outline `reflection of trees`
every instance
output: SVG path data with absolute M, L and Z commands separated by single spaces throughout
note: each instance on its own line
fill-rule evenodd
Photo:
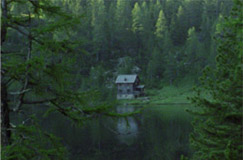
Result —
M 191 131 L 191 127 L 189 123 L 189 117 L 184 117 L 185 113 L 179 116 L 178 113 L 169 113 L 173 115 L 165 115 L 168 113 L 162 113 L 162 111 L 150 110 L 144 114 L 144 120 L 139 132 L 144 133 L 139 135 L 138 140 L 140 143 L 141 150 L 144 155 L 145 159 L 179 159 L 181 155 L 190 155 L 189 144 L 189 132 Z

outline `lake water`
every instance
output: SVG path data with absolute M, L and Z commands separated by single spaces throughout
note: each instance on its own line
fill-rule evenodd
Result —
M 189 135 L 192 130 L 191 121 L 191 116 L 184 110 L 190 106 L 180 105 L 182 106 L 176 105 L 158 105 L 154 106 L 147 106 L 138 114 L 124 118 L 120 118 L 100 117 L 87 123 L 80 127 L 70 126 L 66 120 L 57 124 L 55 123 L 52 129 L 58 135 L 62 137 L 70 152 L 70 156 L 72 160 L 141 160 L 179 160 L 182 154 L 190 157 L 191 153 L 189 145 Z M 118 106 L 115 110 L 119 113 L 133 112 L 134 111 L 141 108 L 141 106 Z M 63 128 L 65 125 L 65 131 Z
M 68 148 L 72 160 L 179 160 L 181 155 L 190 157 L 191 153 L 189 145 L 189 136 L 192 129 L 191 123 L 192 117 L 184 110 L 190 106 L 183 105 L 156 105 L 154 106 L 146 106 L 140 113 L 130 117 L 122 118 L 99 117 L 94 120 L 86 122 L 83 126 L 79 127 L 71 126 L 67 120 L 59 120 L 58 123 L 54 122 L 49 123 L 49 128 L 59 136 L 63 138 L 63 142 Z M 116 112 L 122 113 L 132 112 L 142 108 L 141 106 L 116 106 Z

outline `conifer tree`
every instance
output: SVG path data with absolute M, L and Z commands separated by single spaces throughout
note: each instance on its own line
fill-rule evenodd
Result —
M 193 28 L 189 28 L 188 33 L 187 42 L 186 40 L 185 50 L 184 65 L 186 66 L 187 70 L 187 72 L 190 72 L 190 74 L 200 74 L 200 69 L 204 67 L 201 66 L 204 60 L 202 52 L 203 52 L 203 48 L 202 48 L 195 30 L 195 27 L 191 27 Z
M 114 26 L 115 34 L 114 39 L 118 40 L 114 43 L 115 46 L 119 45 L 122 51 L 126 53 L 129 49 L 130 45 L 130 41 L 132 32 L 130 28 L 131 28 L 131 10 L 130 1 L 118 0 L 116 4 L 115 11 L 115 15 L 111 15 L 114 17 L 114 23 L 113 28 Z M 123 55 L 121 56 L 126 56 L 124 55 Z M 111 30 L 113 30 L 112 28 Z
M 142 21 L 142 12 L 140 7 L 138 3 L 136 2 L 132 11 L 132 31 L 136 33 L 141 32 L 143 30 Z
M 165 6 L 164 10 L 163 8 L 164 13 L 166 16 L 168 23 L 168 25 L 171 25 L 172 19 L 175 18 L 176 14 L 178 11 L 179 6 L 181 6 L 183 1 L 177 0 L 166 0 L 165 2 L 164 0 Z
M 171 39 L 172 39 L 174 44 L 177 45 L 182 45 L 184 44 L 187 37 L 188 23 L 185 10 L 182 6 L 179 6 L 178 10 L 175 17 L 172 18 L 171 27 Z
M 67 159 L 66 149 L 55 136 L 42 130 L 35 115 L 39 107 L 47 106 L 46 115 L 52 112 L 57 112 L 69 118 L 76 123 L 82 123 L 85 119 L 90 118 L 95 114 L 105 111 L 107 107 L 93 103 L 96 96 L 95 92 L 80 92 L 73 83 L 73 76 L 72 71 L 75 70 L 74 60 L 76 53 L 83 53 L 78 49 L 79 43 L 68 36 L 68 29 L 80 23 L 80 19 L 73 15 L 64 13 L 60 8 L 54 5 L 51 1 L 41 0 L 37 1 L 27 0 L 22 1 L 14 0 L 3 0 L 1 8 L 2 10 L 2 35 L 1 40 L 2 44 L 1 53 L 2 62 L 1 75 L 1 123 L 2 159 L 10 160 L 17 159 Z M 16 123 L 10 118 L 10 114 L 14 114 L 20 121 Z M 60 33 L 67 36 L 57 38 L 55 35 L 60 35 Z M 34 114 L 28 112 L 29 108 L 33 108 Z
M 191 142 L 195 149 L 194 159 L 199 160 L 211 159 L 224 160 L 237 160 L 242 159 L 242 146 L 242 120 L 243 116 L 242 111 L 242 56 L 242 27 L 243 23 L 242 10 L 242 1 L 236 0 L 233 8 L 230 17 L 226 18 L 223 27 L 223 31 L 217 40 L 219 44 L 218 53 L 216 60 L 216 69 L 213 70 L 207 69 L 202 79 L 204 88 L 210 96 L 209 98 L 201 95 L 199 90 L 197 97 L 192 98 L 192 102 L 199 108 L 193 112 L 198 117 L 194 123 L 194 132 L 191 137 Z
M 164 57 L 163 57 L 165 62 L 164 67 L 165 68 L 164 77 L 169 80 L 170 84 L 171 85 L 172 85 L 174 80 L 177 78 L 178 74 L 178 67 L 179 69 L 178 62 L 178 56 L 179 56 L 175 50 L 173 50 L 173 43 L 170 37 L 170 35 L 168 31 L 165 34 L 164 42 L 162 47 L 163 49 Z
M 104 0 L 92 0 L 91 3 L 92 11 L 92 15 L 91 26 L 93 27 L 92 32 L 93 32 L 92 37 L 94 45 L 95 46 L 93 51 L 96 55 L 96 61 L 100 61 L 102 58 L 102 54 L 104 54 L 105 46 L 107 45 L 103 44 L 106 42 L 105 29 L 105 18 L 106 14 L 105 9 Z
M 198 31 L 201 24 L 202 19 L 203 1 L 187 0 L 186 0 L 184 6 L 185 6 L 185 10 L 188 21 L 187 20 L 188 26 L 189 27 L 195 27 L 195 30 Z
M 143 45 L 142 46 L 144 51 L 143 55 L 144 57 L 148 57 L 153 51 L 153 47 L 155 44 L 155 37 L 153 33 L 154 31 L 154 24 L 156 20 L 157 14 L 154 18 L 154 15 L 153 15 L 155 11 L 154 10 L 150 10 L 150 7 L 157 8 L 154 6 L 153 5 L 155 4 L 150 4 L 144 1 L 141 6 L 142 14 L 142 18 L 143 16 L 141 23 L 142 21 L 143 31 L 141 37 L 140 35 L 141 40 L 139 41 L 141 41 Z M 145 63 L 147 64 L 147 60 L 145 59 L 144 58 L 141 62 L 142 64 Z M 161 7 L 162 6 L 157 6 L 157 7 Z
M 158 84 L 160 79 L 161 80 L 163 78 L 164 68 L 164 59 L 163 55 L 160 50 L 156 49 L 154 49 L 150 58 L 148 65 L 147 73 L 149 81 L 150 87 L 156 87 Z
M 130 14 L 130 5 L 129 1 L 119 0 L 118 0 L 116 5 L 115 16 L 116 25 L 117 29 L 124 29 L 124 30 L 128 27 L 129 23 L 128 19 Z
M 156 23 L 156 28 L 155 35 L 159 38 L 161 39 L 164 38 L 164 35 L 167 30 L 167 28 L 166 24 L 167 24 L 164 14 L 162 9 L 159 13 L 159 15 L 158 19 Z
M 140 65 L 140 67 L 144 64 L 143 61 L 144 54 L 143 49 L 144 49 L 142 43 L 143 45 L 143 36 L 145 29 L 144 31 L 144 26 L 143 11 L 138 3 L 139 2 L 136 2 L 132 11 L 132 29 L 131 29 L 134 34 L 134 50 L 136 58 Z
M 153 10 L 154 16 L 153 14 L 154 18 L 158 18 L 156 17 L 158 16 L 160 11 L 162 10 L 162 6 L 160 0 L 156 0 L 156 3 L 154 4 L 152 10 L 153 8 L 152 12 Z

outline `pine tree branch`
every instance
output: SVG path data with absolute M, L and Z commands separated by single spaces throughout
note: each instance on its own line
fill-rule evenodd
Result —
M 11 92 L 8 94 L 13 95 L 20 95 L 30 91 L 32 90 L 29 88 L 27 89 L 16 92 Z
M 14 55 L 12 54 L 17 55 L 24 55 L 22 53 L 18 53 L 21 51 L 5 51 L 1 50 L 1 54 L 8 55 Z
M 45 44 L 39 40 L 35 38 L 31 35 L 30 35 L 27 33 L 26 33 L 19 28 L 20 27 L 14 26 L 9 24 L 8 26 L 13 29 L 17 31 L 23 35 L 28 37 L 30 39 L 42 45 Z
M 28 101 L 24 100 L 23 103 L 24 104 L 40 104 L 50 102 L 55 100 L 58 98 L 53 98 L 51 99 L 47 99 L 35 101 Z
M 28 64 L 26 67 L 26 69 L 25 80 L 24 85 L 22 89 L 22 91 L 20 91 L 21 93 L 19 96 L 19 100 L 15 108 L 14 107 L 14 111 L 17 111 L 17 113 L 20 109 L 23 103 L 25 94 L 27 92 L 24 90 L 29 90 L 27 89 L 29 81 L 29 76 L 27 70 L 28 72 L 29 66 Z M 32 46 L 31 31 L 31 15 L 29 12 L 29 27 L 28 40 L 29 38 L 28 53 L 26 59 L 26 61 L 29 61 L 31 58 Z

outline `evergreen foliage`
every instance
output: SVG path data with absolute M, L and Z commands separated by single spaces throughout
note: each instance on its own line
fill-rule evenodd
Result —
M 167 23 L 165 18 L 164 15 L 163 11 L 162 10 L 159 12 L 159 16 L 158 19 L 156 23 L 156 29 L 155 33 L 157 37 L 162 38 L 164 38 L 164 34 L 167 30 L 167 26 L 166 25 Z
M 141 21 L 142 23 L 142 12 L 140 7 L 138 3 L 136 2 L 132 11 L 132 23 L 133 21 L 132 26 L 132 31 L 136 33 L 143 30 L 143 27 Z
M 188 33 L 188 34 L 185 46 L 185 53 L 184 64 L 187 72 L 191 72 L 196 75 L 200 75 L 202 74 L 201 70 L 205 61 L 205 57 L 203 56 L 204 50 L 198 39 L 198 37 L 195 30 L 195 27 L 191 27 L 193 28 L 189 28 Z
M 199 107 L 194 113 L 194 114 L 198 115 L 194 123 L 194 132 L 191 137 L 191 142 L 195 149 L 195 153 L 193 158 L 199 160 L 199 159 L 234 160 L 242 159 L 242 118 L 242 53 L 242 24 L 243 20 L 242 13 L 242 7 L 243 3 L 239 0 L 234 0 L 235 3 L 231 13 L 231 16 L 226 18 L 222 26 L 222 30 L 217 39 L 219 45 L 218 48 L 218 54 L 216 58 L 216 69 L 211 69 L 207 68 L 204 72 L 204 75 L 201 80 L 205 89 L 211 97 L 207 98 L 201 96 L 199 89 L 196 97 L 192 98 L 192 102 Z
M 79 55 L 79 66 L 82 76 L 90 77 L 91 68 L 96 66 L 103 66 L 105 70 L 109 70 L 113 74 L 107 74 L 106 83 L 112 83 L 112 79 L 117 75 L 119 68 L 117 68 L 120 60 L 126 57 L 132 58 L 134 62 L 130 68 L 140 68 L 138 74 L 149 86 L 150 80 L 148 75 L 152 61 L 155 49 L 162 60 L 160 64 L 165 71 L 170 71 L 171 66 L 175 66 L 176 75 L 168 74 L 168 72 L 163 72 L 163 81 L 171 81 L 175 82 L 186 76 L 191 76 L 197 79 L 196 73 L 207 65 L 214 65 L 212 59 L 216 56 L 215 45 L 213 38 L 217 24 L 221 22 L 218 19 L 220 15 L 226 16 L 232 4 L 232 1 L 218 0 L 211 1 L 205 0 L 199 1 L 189 0 L 185 1 L 175 0 L 169 0 L 163 1 L 159 0 L 141 1 L 127 1 L 119 0 L 115 1 L 89 0 L 84 0 L 70 1 L 64 0 L 54 3 L 75 15 L 82 15 L 84 19 L 75 30 L 72 30 L 72 38 L 85 40 L 81 47 L 90 54 Z M 185 57 L 186 53 L 185 49 L 188 50 L 188 29 L 195 27 L 195 34 L 197 37 L 197 48 L 195 45 L 196 53 L 201 55 L 196 59 L 199 63 L 195 62 L 193 67 L 186 64 L 191 61 L 189 57 Z M 166 62 L 169 56 L 175 57 L 173 63 Z M 168 39 L 173 42 L 172 45 L 166 45 Z M 162 82 L 159 79 L 158 83 Z
M 4 14 L 2 17 L 3 22 L 2 27 L 2 51 L 1 88 L 1 112 L 2 157 L 9 160 L 16 159 L 67 159 L 66 149 L 54 135 L 44 132 L 29 112 L 30 108 L 34 107 L 34 115 L 38 115 L 40 107 L 47 106 L 45 116 L 52 112 L 58 112 L 72 120 L 78 124 L 83 123 L 84 120 L 92 118 L 95 114 L 108 113 L 109 105 L 99 102 L 97 93 L 91 91 L 87 92 L 76 89 L 72 79 L 74 77 L 76 53 L 83 52 L 79 48 L 80 42 L 70 38 L 73 34 L 69 34 L 70 28 L 75 28 L 75 25 L 80 24 L 80 18 L 73 15 L 67 14 L 57 7 L 51 2 L 46 0 L 36 1 L 27 0 L 25 1 L 3 1 L 2 10 Z M 19 46 L 11 38 L 17 37 L 16 42 L 23 44 Z M 114 112 L 109 115 L 115 116 Z M 16 116 L 11 117 L 12 113 Z
M 52 159 L 66 160 L 68 159 L 67 154 L 67 149 L 60 143 L 60 139 L 55 136 L 55 135 L 45 132 L 40 129 L 41 128 L 38 124 L 36 118 L 37 117 L 32 116 L 24 123 L 29 123 L 28 125 L 24 124 L 21 124 L 15 127 L 14 126 L 14 131 L 12 135 L 11 140 L 13 143 L 13 145 L 9 145 L 3 148 L 1 155 L 1 158 L 5 160 L 11 160 L 16 159 L 20 160 L 39 159 L 51 160 Z
M 237 139 L 239 131 L 239 122 L 241 111 L 239 105 L 241 101 L 240 82 L 242 47 L 239 26 L 241 26 L 240 8 L 235 7 L 232 16 L 223 24 L 223 17 L 227 17 L 233 3 L 228 0 L 137 0 L 133 1 L 125 0 L 28 0 L 1 0 L 1 7 L 1 56 L 2 60 L 1 81 L 2 156 L 6 159 L 39 159 L 67 159 L 67 151 L 59 139 L 44 131 L 34 117 L 40 114 L 39 108 L 44 108 L 45 116 L 52 114 L 60 114 L 72 120 L 77 124 L 82 124 L 85 120 L 94 118 L 100 115 L 105 115 L 113 117 L 130 115 L 126 114 L 122 115 L 110 111 L 111 106 L 104 101 L 115 99 L 114 79 L 119 74 L 139 74 L 142 81 L 146 83 L 147 87 L 161 88 L 166 84 L 173 85 L 185 77 L 190 77 L 197 79 L 202 69 L 207 65 L 215 67 L 214 59 L 218 53 L 216 70 L 205 75 L 205 86 L 212 95 L 213 99 L 204 99 L 199 96 L 194 98 L 195 103 L 204 106 L 201 112 L 211 116 L 202 116 L 201 120 L 208 123 L 198 123 L 196 129 L 203 129 L 199 132 L 195 132 L 193 139 L 195 146 L 201 149 L 200 137 L 197 141 L 197 134 L 208 139 L 207 143 L 216 142 L 208 151 L 205 146 L 195 157 L 206 157 L 207 151 L 216 159 L 223 155 L 230 157 L 234 154 L 238 156 Z M 220 128 L 220 133 L 215 136 L 207 136 L 216 130 L 215 126 Z M 219 139 L 225 135 L 227 131 L 233 132 L 229 139 Z M 216 44 L 213 37 L 217 37 L 220 43 Z M 241 1 L 235 1 L 241 7 Z M 40 144 L 37 139 L 44 139 Z M 34 143 L 31 147 L 27 143 Z M 218 45 L 220 50 L 215 50 Z M 214 78 L 208 78 L 213 74 Z M 11 117 L 12 113 L 17 117 Z M 21 149 L 20 154 L 16 151 Z M 34 113 L 29 113 L 31 109 Z M 39 152 L 35 152 L 35 147 Z

